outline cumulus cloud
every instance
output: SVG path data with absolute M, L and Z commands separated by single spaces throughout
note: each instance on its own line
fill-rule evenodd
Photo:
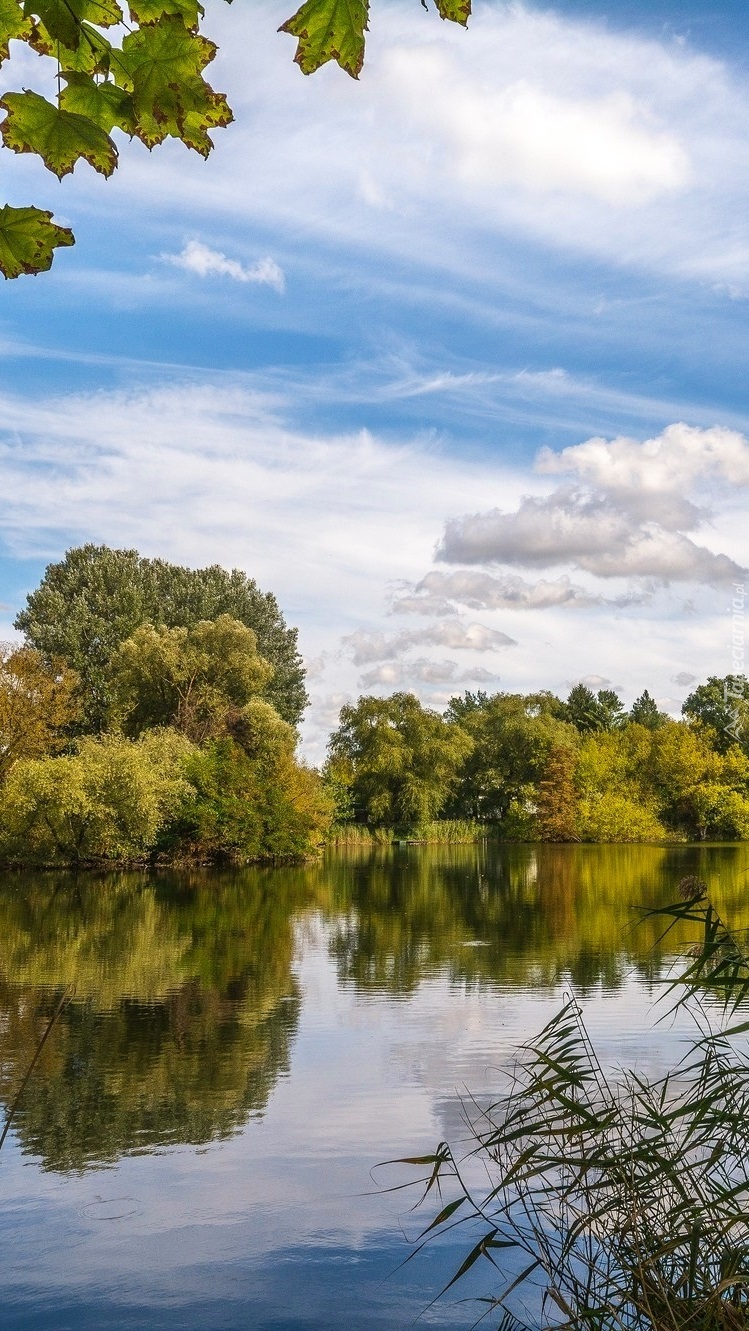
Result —
M 610 441 L 597 437 L 557 452 L 543 448 L 536 459 L 536 470 L 541 474 L 574 476 L 597 492 L 624 505 L 629 513 L 657 521 L 664 527 L 683 529 L 698 525 L 705 512 L 689 500 L 688 496 L 698 483 L 722 482 L 729 486 L 746 487 L 749 483 L 749 441 L 736 431 L 720 427 L 700 429 L 678 423 L 670 426 L 658 437 L 641 442 L 623 436 Z
M 361 665 L 376 661 L 396 660 L 413 648 L 426 645 L 439 646 L 454 650 L 470 650 L 482 653 L 516 645 L 515 640 L 503 632 L 476 623 L 466 624 L 457 620 L 449 620 L 423 629 L 403 632 L 389 636 L 381 632 L 356 631 L 342 640 L 343 646 L 349 650 L 354 664 Z
M 229 258 L 221 252 L 213 249 L 196 240 L 189 240 L 179 254 L 164 254 L 160 256 L 163 261 L 203 278 L 212 276 L 227 277 L 237 282 L 271 286 L 281 294 L 285 288 L 285 279 L 283 271 L 273 259 L 268 257 L 248 266 Z
M 686 687 L 696 682 L 697 676 L 686 671 L 682 671 L 677 674 L 670 677 L 671 681 L 672 682 L 683 687 Z
M 398 594 L 393 599 L 390 608 L 390 614 L 416 614 L 424 616 L 446 616 L 455 615 L 459 613 L 456 607 L 449 601 L 442 597 L 438 596 L 411 594 Z
M 727 584 L 744 575 L 741 566 L 724 554 L 716 554 L 681 533 L 669 531 L 655 523 L 640 523 L 623 509 L 599 497 L 559 490 L 545 499 L 525 498 L 515 513 L 506 514 L 497 510 L 449 521 L 437 557 L 448 563 L 502 563 L 541 568 L 567 563 L 600 577 L 650 577 L 665 581 L 693 581 L 710 585 Z
M 544 497 L 526 496 L 513 513 L 496 509 L 450 520 L 436 556 L 447 563 L 482 564 L 499 563 L 544 569 L 566 563 L 602 578 L 652 578 L 667 583 L 677 581 L 721 585 L 743 576 L 744 570 L 730 556 L 715 552 L 684 534 L 704 523 L 707 513 L 690 499 L 690 491 L 711 481 L 720 489 L 749 485 L 749 443 L 738 433 L 721 429 L 701 430 L 675 424 L 656 439 L 640 443 L 629 439 L 595 440 L 554 453 L 545 448 L 537 460 L 537 470 L 544 474 L 574 475 L 584 486 L 564 485 Z
M 436 613 L 430 607 L 441 605 L 450 606 L 450 600 L 475 610 L 520 609 L 545 609 L 551 607 L 585 607 L 601 604 L 603 598 L 587 591 L 564 576 L 551 581 L 540 580 L 532 584 L 514 573 L 497 576 L 471 569 L 463 569 L 448 573 L 430 571 L 416 586 L 414 595 L 400 596 L 393 601 L 392 609 L 394 613 Z
M 596 690 L 611 688 L 611 679 L 607 677 L 597 674 L 588 674 L 578 677 L 572 681 L 572 685 L 581 684 L 591 689 Z M 615 692 L 622 692 L 618 687 Z

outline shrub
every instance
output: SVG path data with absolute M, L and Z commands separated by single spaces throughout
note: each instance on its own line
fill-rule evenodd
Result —
M 84 862 L 138 859 L 151 851 L 160 831 L 181 805 L 187 786 L 182 767 L 192 745 L 175 731 L 152 731 L 136 743 L 117 736 L 81 740 L 76 753 L 62 757 L 22 760 L 14 765 L 0 796 L 0 854 L 7 862 L 76 865 Z

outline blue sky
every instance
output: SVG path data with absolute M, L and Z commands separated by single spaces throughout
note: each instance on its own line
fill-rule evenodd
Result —
M 86 539 L 191 563 L 241 566 L 277 595 L 311 668 L 307 752 L 318 758 L 341 703 L 359 692 L 411 688 L 438 708 L 463 688 L 552 688 L 564 694 L 578 678 L 618 687 L 627 703 L 646 686 L 674 713 L 695 680 L 731 670 L 731 603 L 748 561 L 745 514 L 749 469 L 749 405 L 745 394 L 749 268 L 749 24 L 743 3 L 480 4 L 466 33 L 405 0 L 374 6 L 366 66 L 358 84 L 331 66 L 306 80 L 292 63 L 293 40 L 275 32 L 289 6 L 209 3 L 204 28 L 221 48 L 209 74 L 237 114 L 206 163 L 174 143 L 152 154 L 123 140 L 120 170 L 106 183 L 82 165 L 61 186 L 31 159 L 2 154 L 7 199 L 49 207 L 76 230 L 77 246 L 58 255 L 52 273 L 3 285 L 0 315 L 0 632 L 9 637 L 11 620 L 48 562 Z M 21 51 L 7 66 L 10 86 L 44 87 L 44 62 Z

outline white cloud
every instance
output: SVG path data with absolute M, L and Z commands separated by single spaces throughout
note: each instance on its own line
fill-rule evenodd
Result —
M 546 480 L 492 461 L 450 456 L 423 440 L 386 443 L 366 431 L 324 435 L 285 424 L 288 408 L 279 387 L 273 397 L 251 392 L 226 376 L 221 389 L 189 379 L 151 389 L 21 399 L 0 395 L 0 492 L 0 539 L 6 552 L 21 558 L 59 559 L 67 547 L 89 540 L 133 548 L 195 567 L 213 562 L 244 569 L 277 596 L 288 621 L 299 626 L 301 651 L 314 664 L 313 707 L 306 728 L 309 756 L 318 759 L 342 703 L 356 697 L 360 669 L 340 642 L 357 632 L 387 644 L 400 638 L 387 614 L 386 587 L 419 585 L 447 513 L 476 511 L 494 490 L 513 513 L 530 486 Z M 400 657 L 367 663 L 392 667 L 392 687 L 412 689 L 428 704 L 440 705 L 447 688 L 492 685 L 493 650 L 501 649 L 503 688 L 523 690 L 544 687 L 565 691 L 568 677 L 593 674 L 624 681 L 633 698 L 646 686 L 655 697 L 669 694 L 669 679 L 688 663 L 696 678 L 730 668 L 730 615 L 713 593 L 690 589 L 695 606 L 689 617 L 663 587 L 655 588 L 649 605 L 615 605 L 620 589 L 611 584 L 612 597 L 586 612 L 585 633 L 571 632 L 564 577 L 548 579 L 550 605 L 528 615 L 525 596 L 544 595 L 543 582 L 522 581 L 518 604 L 491 607 L 518 588 L 511 573 L 472 589 L 485 595 L 484 623 L 475 628 L 451 614 L 399 640 Z M 746 546 L 744 509 L 725 510 L 719 493 L 717 515 L 738 551 Z M 483 570 L 441 570 L 445 577 L 483 575 Z M 465 668 L 442 659 L 464 652 Z M 510 635 L 518 642 L 506 652 Z
M 594 674 L 589 674 L 572 680 L 570 686 L 578 684 L 582 684 L 593 690 L 605 689 L 611 687 L 611 679 L 605 676 Z M 614 692 L 621 692 L 617 687 Z
M 189 240 L 179 254 L 163 254 L 159 257 L 165 262 L 203 278 L 211 276 L 225 276 L 237 282 L 271 286 L 281 294 L 285 288 L 285 279 L 283 271 L 273 259 L 267 257 L 249 266 L 229 258 L 221 252 L 210 248 L 198 240 Z
M 415 647 L 428 645 L 441 646 L 454 650 L 469 650 L 481 653 L 515 645 L 515 640 L 505 633 L 480 624 L 466 624 L 456 618 L 421 630 L 406 631 L 390 636 L 383 633 L 360 630 L 342 639 L 342 645 L 350 651 L 352 661 L 358 666 L 373 661 L 394 660 Z
M 390 614 L 416 614 L 424 616 L 446 616 L 459 614 L 457 608 L 449 601 L 439 596 L 404 594 L 395 595 L 390 607 Z
M 657 438 L 640 443 L 630 439 L 594 439 L 555 453 L 546 447 L 539 455 L 535 469 L 542 474 L 570 475 L 588 484 L 586 489 L 563 486 L 543 497 L 525 496 L 514 513 L 497 509 L 449 520 L 437 557 L 449 563 L 501 563 L 536 568 L 567 564 L 603 578 L 642 578 L 724 585 L 743 575 L 743 567 L 726 554 L 713 551 L 683 533 L 703 525 L 709 513 L 689 496 L 697 489 L 701 498 L 711 482 L 713 498 L 725 500 L 733 488 L 749 485 L 749 443 L 738 433 L 723 429 L 700 430 L 677 423 Z
M 305 81 L 292 61 L 292 43 L 275 33 L 277 15 L 267 6 L 210 15 L 208 30 L 220 43 L 213 78 L 228 91 L 237 123 L 217 136 L 211 161 L 192 160 L 177 144 L 161 150 L 159 166 L 136 147 L 123 149 L 116 196 L 163 207 L 165 215 L 218 218 L 241 234 L 249 220 L 290 237 L 320 238 L 376 256 L 392 254 L 491 281 L 504 271 L 497 234 L 536 239 L 548 247 L 604 257 L 615 264 L 684 273 L 743 292 L 749 281 L 749 244 L 746 172 L 749 98 L 744 75 L 687 47 L 606 29 L 603 25 L 519 6 L 477 5 L 468 34 L 395 3 L 381 6 L 371 28 L 363 77 L 356 84 L 332 67 Z M 100 207 L 101 184 L 81 178 L 76 195 L 90 191 Z
M 389 52 L 383 64 L 394 95 L 424 132 L 438 134 L 449 149 L 451 176 L 484 190 L 511 184 L 539 194 L 560 191 L 587 195 L 617 206 L 637 206 L 659 196 L 684 189 L 691 176 L 688 150 L 675 135 L 653 125 L 651 106 L 624 91 L 582 97 L 564 89 L 549 90 L 527 75 L 505 83 L 484 71 L 477 78 L 469 66 L 455 60 L 453 52 L 422 45 Z
M 722 482 L 727 486 L 749 487 L 749 442 L 741 433 L 724 428 L 698 429 L 678 422 L 666 428 L 659 437 L 640 442 L 623 436 L 610 441 L 597 437 L 557 452 L 543 448 L 536 461 L 536 470 L 541 474 L 575 476 L 598 492 L 627 505 L 628 510 L 675 528 L 698 525 L 702 511 L 687 499 L 699 481 L 702 493 L 710 482 Z
M 546 609 L 553 606 L 580 608 L 601 604 L 602 598 L 571 582 L 567 575 L 551 581 L 543 580 L 531 583 L 514 574 L 504 574 L 498 577 L 471 569 L 463 569 L 448 573 L 433 571 L 429 573 L 415 586 L 416 595 L 400 596 L 393 601 L 392 610 L 396 613 L 432 613 L 431 606 L 450 606 L 450 600 L 473 609 Z
M 688 581 L 712 585 L 729 584 L 744 574 L 741 566 L 724 554 L 717 554 L 680 533 L 669 531 L 655 523 L 640 523 L 626 511 L 598 497 L 558 490 L 546 499 L 525 498 L 513 514 L 495 510 L 449 521 L 437 557 L 449 563 L 498 563 L 543 568 L 567 563 L 602 578 L 656 578 L 665 582 Z
M 411 662 L 385 662 L 362 674 L 358 680 L 359 687 L 366 688 L 404 689 L 412 690 L 420 684 L 431 686 L 468 684 L 469 683 L 496 684 L 500 676 L 480 666 L 461 671 L 456 661 L 446 660 L 437 661 L 421 658 Z

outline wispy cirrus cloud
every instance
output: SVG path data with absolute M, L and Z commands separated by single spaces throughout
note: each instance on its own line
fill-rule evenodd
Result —
M 607 258 L 617 265 L 687 274 L 743 291 L 749 281 L 746 215 L 747 89 L 740 73 L 690 47 L 531 7 L 477 5 L 467 36 L 392 4 L 381 9 L 368 41 L 367 63 L 362 80 L 349 89 L 333 69 L 303 84 L 266 5 L 238 15 L 211 14 L 210 31 L 220 44 L 215 70 L 235 109 L 236 125 L 217 141 L 216 159 L 207 166 L 171 153 L 156 177 L 137 153 L 122 157 L 128 192 L 243 223 L 254 218 L 294 235 L 302 224 L 307 235 L 458 271 L 491 274 L 496 265 L 496 233 L 536 239 L 548 247 Z M 453 244 L 456 224 L 465 243 Z

